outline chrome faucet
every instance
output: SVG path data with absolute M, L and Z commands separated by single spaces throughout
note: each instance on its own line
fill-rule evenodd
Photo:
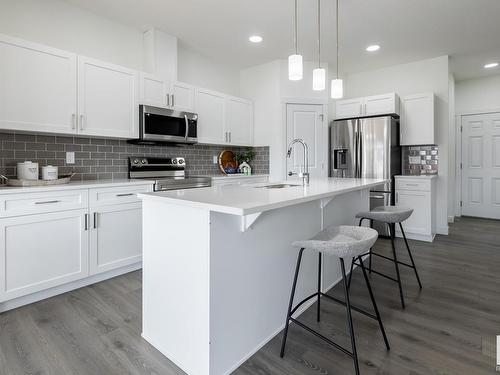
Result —
M 302 178 L 303 186 L 305 186 L 309 185 L 309 178 L 310 176 L 308 166 L 308 147 L 305 141 L 301 139 L 294 139 L 290 144 L 287 153 L 287 157 L 290 158 L 294 144 L 298 143 L 302 144 L 302 145 L 304 149 L 304 154 L 303 165 L 301 169 L 301 172 L 297 174 L 291 171 L 287 174 L 290 176 L 295 175 L 297 175 Z

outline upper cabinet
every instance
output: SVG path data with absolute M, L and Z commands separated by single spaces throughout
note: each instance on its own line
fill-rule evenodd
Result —
M 251 101 L 239 98 L 231 97 L 227 97 L 225 104 L 225 127 L 226 137 L 228 137 L 228 143 L 245 146 L 251 146 L 253 143 L 253 105 Z
M 78 94 L 79 122 L 78 133 L 95 136 L 110 136 L 122 138 L 138 138 L 138 72 L 119 66 L 84 57 L 78 57 Z
M 390 114 L 395 114 L 399 115 L 400 109 L 400 103 L 398 95 L 394 93 L 385 94 L 351 99 L 340 100 L 336 101 L 336 119 L 351 118 Z
M 177 81 L 171 84 L 170 82 L 146 73 L 141 73 L 140 78 L 140 104 L 144 104 L 159 107 L 174 109 L 180 111 L 192 112 L 194 108 L 194 94 L 195 88 L 191 85 Z
M 435 115 L 434 111 L 435 103 L 435 97 L 433 93 L 424 93 L 405 96 L 401 98 L 401 116 L 400 123 L 401 145 L 429 145 L 436 144 L 435 127 Z
M 77 56 L 71 53 L 0 35 L 0 129 L 57 133 L 72 133 L 76 131 L 77 102 Z

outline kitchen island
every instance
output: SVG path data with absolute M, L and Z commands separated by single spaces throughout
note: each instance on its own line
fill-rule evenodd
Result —
M 329 179 L 312 180 L 308 187 L 288 182 L 259 184 L 248 186 L 217 186 L 208 188 L 141 194 L 143 202 L 143 337 L 184 371 L 194 375 L 214 375 L 229 374 L 267 342 L 283 329 L 295 263 L 298 250 L 289 245 L 294 241 L 311 237 L 328 225 L 355 224 L 355 213 L 369 209 L 369 189 L 386 181 L 371 179 Z M 317 253 L 305 252 L 296 294 L 296 302 L 317 289 Z M 324 292 L 340 281 L 340 272 L 337 259 L 324 256 L 322 288 Z M 312 304 L 314 300 L 300 310 L 297 315 Z

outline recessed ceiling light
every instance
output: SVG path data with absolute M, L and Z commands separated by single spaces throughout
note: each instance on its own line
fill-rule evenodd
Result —
M 489 63 L 485 65 L 484 64 L 484 68 L 488 69 L 497 67 L 500 64 L 497 62 L 493 62 L 495 63 Z
M 253 43 L 259 43 L 263 41 L 263 38 L 261 36 L 257 35 L 253 35 L 249 37 L 249 41 Z
M 366 51 L 370 52 L 374 52 L 379 50 L 380 48 L 380 46 L 378 45 L 371 45 L 366 48 Z

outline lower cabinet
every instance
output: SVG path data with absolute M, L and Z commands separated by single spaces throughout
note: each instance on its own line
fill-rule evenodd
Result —
M 406 177 L 400 177 L 396 176 L 396 206 L 404 207 L 413 209 L 413 213 L 407 220 L 402 223 L 406 236 L 411 239 L 432 242 L 436 233 L 435 224 L 435 181 L 433 178 L 417 177 L 412 178 Z M 396 234 L 402 238 L 402 234 L 396 225 Z
M 86 209 L 75 210 L 7 218 L 0 220 L 0 276 L 0 302 L 36 292 L 89 276 L 89 259 L 88 214 Z
M 92 210 L 92 227 L 90 231 L 91 242 L 90 251 L 90 271 L 92 275 L 139 262 L 142 260 L 142 210 L 140 202 L 133 204 L 126 204 L 106 206 Z

